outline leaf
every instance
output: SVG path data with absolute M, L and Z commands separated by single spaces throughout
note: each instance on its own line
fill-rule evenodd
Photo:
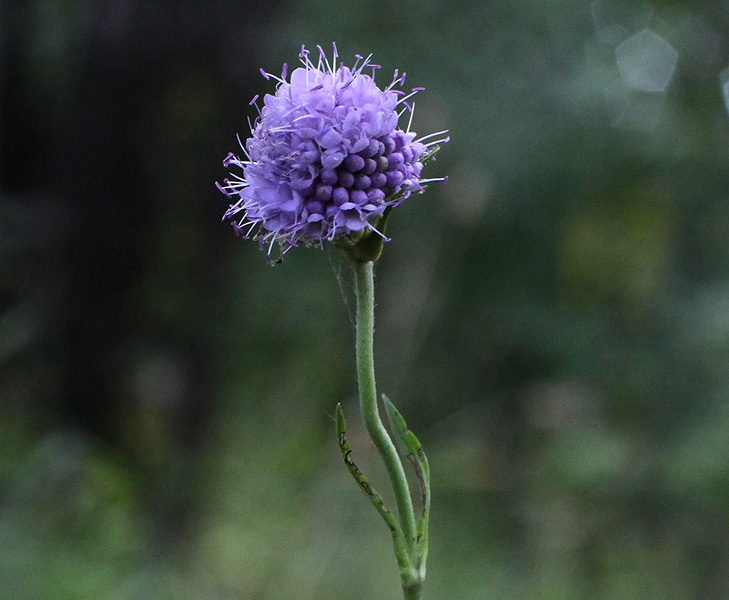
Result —
M 409 430 L 403 417 L 390 400 L 383 393 L 382 397 L 388 419 L 390 423 L 395 443 L 399 453 L 408 459 L 414 468 L 421 492 L 422 511 L 417 524 L 417 542 L 421 552 L 420 568 L 424 569 L 425 559 L 427 555 L 428 529 L 430 506 L 430 477 L 429 464 L 421 443 L 413 433 Z
M 346 438 L 346 424 L 341 406 L 338 402 L 335 412 L 337 435 L 343 459 L 350 473 L 360 487 L 368 497 L 391 531 L 396 557 L 401 573 L 410 578 L 415 571 L 402 530 L 396 519 L 385 505 L 381 497 L 371 485 L 368 479 L 360 470 L 352 458 L 352 449 Z

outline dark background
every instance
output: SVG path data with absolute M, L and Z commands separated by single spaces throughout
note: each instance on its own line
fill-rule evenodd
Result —
M 14 600 L 137 599 L 399 598 L 399 584 L 387 531 L 342 467 L 333 430 L 333 406 L 342 400 L 358 460 L 383 492 L 386 480 L 357 419 L 350 275 L 334 250 L 294 249 L 272 270 L 255 242 L 241 241 L 220 218 L 228 205 L 213 183 L 227 176 L 221 161 L 247 131 L 250 97 L 274 90 L 258 73 L 296 64 L 300 44 L 337 44 L 343 61 L 373 52 L 385 83 L 395 68 L 407 71 L 409 85 L 427 88 L 417 99 L 414 129 L 423 134 L 449 127 L 452 139 L 427 173 L 451 177 L 399 207 L 390 222 L 391 241 L 377 267 L 377 363 L 380 388 L 396 402 L 429 451 L 434 481 L 428 599 L 620 600 L 721 599 L 729 595 L 729 117 L 722 89 L 729 65 L 729 15 L 723 2 L 511 1 L 300 2 L 8 0 L 0 3 L 0 596 Z M 636 89 L 656 76 L 663 82 L 651 91 Z

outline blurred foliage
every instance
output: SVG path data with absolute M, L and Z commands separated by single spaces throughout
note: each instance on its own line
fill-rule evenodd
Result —
M 400 591 L 387 533 L 341 465 L 333 432 L 333 407 L 343 400 L 359 462 L 375 482 L 383 480 L 370 443 L 356 425 L 351 278 L 336 252 L 297 249 L 271 270 L 255 243 L 238 241 L 220 218 L 227 205 L 212 183 L 226 176 L 220 162 L 246 132 L 250 97 L 272 90 L 257 71 L 295 62 L 299 46 L 337 42 L 342 58 L 372 51 L 385 72 L 406 69 L 409 84 L 428 88 L 417 100 L 414 128 L 421 133 L 450 128 L 452 140 L 429 171 L 451 179 L 401 206 L 390 221 L 392 239 L 377 267 L 377 360 L 380 387 L 396 402 L 430 454 L 434 487 L 428 598 L 547 600 L 721 599 L 729 594 L 729 197 L 729 117 L 722 87 L 729 62 L 729 15 L 720 2 L 525 0 L 506 2 L 295 2 L 6 0 L 0 8 L 0 596 L 19 600 L 136 599 L 398 598 Z M 648 27 L 679 56 L 665 91 L 648 93 L 627 86 L 616 59 L 616 46 Z

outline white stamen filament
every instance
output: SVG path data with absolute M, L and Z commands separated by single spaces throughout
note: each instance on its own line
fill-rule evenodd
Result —
M 399 99 L 396 105 L 401 103 L 407 100 L 418 93 L 421 90 L 415 90 Z
M 448 137 L 430 142 L 426 144 L 424 144 L 424 147 L 427 148 L 433 145 L 439 144 L 442 143 L 447 143 L 450 139 L 449 135 Z
M 440 135 L 447 133 L 448 133 L 449 130 L 444 130 L 437 132 L 426 135 L 414 141 L 422 143 L 425 140 L 435 136 Z
M 414 114 L 415 104 L 413 101 L 410 111 L 410 115 L 407 127 L 406 132 L 407 134 L 408 132 L 409 134 Z

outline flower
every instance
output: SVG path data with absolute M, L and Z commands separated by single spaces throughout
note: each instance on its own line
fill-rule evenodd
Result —
M 237 235 L 259 239 L 262 248 L 267 245 L 269 257 L 275 241 L 281 243 L 283 252 L 301 243 L 322 243 L 347 238 L 352 243 L 370 231 L 383 235 L 376 228 L 376 222 L 389 207 L 396 206 L 413 193 L 423 191 L 423 183 L 447 178 L 421 180 L 422 165 L 447 138 L 428 142 L 424 140 L 448 133 L 443 131 L 418 139 L 410 129 L 414 106 L 407 101 L 424 88 L 415 88 L 408 94 L 400 90 L 406 77 L 395 72 L 392 82 L 383 91 L 375 84 L 374 75 L 378 67 L 358 54 L 353 68 L 337 64 L 337 48 L 333 43 L 333 62 L 329 62 L 319 45 L 319 60 L 314 64 L 303 44 L 299 56 L 302 66 L 293 71 L 288 81 L 286 64 L 279 78 L 260 69 L 265 78 L 277 80 L 276 94 L 264 96 L 262 109 L 257 106 L 258 95 L 251 101 L 259 110 L 259 115 L 251 126 L 251 135 L 241 147 L 244 158 L 229 153 L 223 164 L 241 169 L 216 186 L 233 202 L 222 219 L 231 219 Z M 398 129 L 398 120 L 406 111 L 410 112 L 407 129 Z M 362 71 L 372 68 L 372 77 Z

